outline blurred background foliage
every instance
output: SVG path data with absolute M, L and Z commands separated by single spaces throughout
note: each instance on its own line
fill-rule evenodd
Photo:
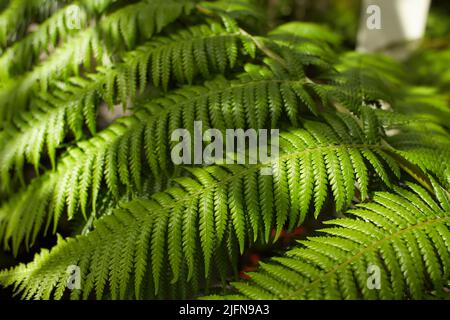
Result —
M 291 21 L 304 21 L 324 24 L 337 33 L 342 37 L 344 46 L 350 49 L 355 47 L 359 21 L 361 0 L 272 0 L 268 0 L 268 15 L 269 25 L 272 26 Z
M 415 80 L 418 84 L 434 86 L 450 94 L 450 1 L 442 0 L 433 0 L 432 5 L 428 19 L 426 36 L 421 47 L 413 56 L 408 63 L 409 69 L 414 71 Z
M 266 4 L 268 27 L 291 21 L 305 21 L 323 24 L 333 31 L 341 36 L 343 50 L 355 50 L 361 10 L 361 0 L 269 0 L 260 2 Z M 410 72 L 411 80 L 418 85 L 433 87 L 450 97 L 450 4 L 449 0 L 432 0 L 430 11 L 427 23 L 426 35 L 420 47 L 405 64 Z

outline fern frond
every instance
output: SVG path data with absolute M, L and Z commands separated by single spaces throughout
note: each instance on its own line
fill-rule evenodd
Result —
M 331 38 L 336 35 L 330 32 L 328 33 L 320 28 L 315 32 L 308 32 L 307 29 L 313 29 L 311 25 L 306 23 L 304 32 L 298 30 L 303 30 L 303 23 L 291 23 L 281 26 L 272 31 L 267 38 L 260 40 L 276 52 L 285 59 L 296 59 L 304 65 L 317 67 L 328 72 L 332 69 L 337 57 L 335 52 L 332 48 L 334 43 L 328 43 L 325 37 L 330 37 L 329 41 L 333 41 Z M 318 41 L 321 37 L 325 38 L 321 41 Z M 324 34 L 320 35 L 322 31 Z
M 279 4 L 265 4 L 259 0 L 73 0 L 0 0 L 0 238 L 4 249 L 20 259 L 22 250 L 37 252 L 43 235 L 47 240 L 59 232 L 65 234 L 51 250 L 44 249 L 30 262 L 0 272 L 0 285 L 9 287 L 24 299 L 193 298 L 215 292 L 232 293 L 225 298 L 288 299 L 415 299 L 444 297 L 450 280 L 450 115 L 446 90 L 445 72 L 430 82 L 428 70 L 405 70 L 401 64 L 381 56 L 351 52 L 342 54 L 341 38 L 325 27 L 298 21 L 276 26 Z M 322 222 L 335 226 L 321 230 L 327 236 L 314 236 L 296 245 L 286 255 L 261 264 L 247 282 L 238 282 L 240 264 L 252 250 L 276 250 L 289 244 L 304 224 L 309 235 Z M 68 267 L 81 270 L 81 290 L 67 290 Z M 272 134 L 279 132 L 272 144 L 249 149 L 255 132 L 263 142 L 266 129 Z M 439 86 L 440 90 L 417 85 L 426 83 Z M 238 143 L 239 154 L 229 152 Z M 205 130 L 215 129 L 213 138 Z M 239 158 L 248 164 L 234 164 Z M 226 133 L 226 139 L 214 135 Z
M 194 120 L 202 121 L 205 129 L 209 127 L 222 129 L 235 127 L 240 128 L 264 128 L 268 124 L 276 125 L 283 118 L 288 118 L 294 123 L 298 123 L 300 113 L 315 106 L 304 106 L 300 99 L 307 93 L 301 80 L 292 80 L 287 77 L 276 79 L 255 74 L 254 78 L 232 81 L 217 80 L 204 87 L 189 86 L 163 98 L 151 101 L 147 106 L 132 116 L 123 118 L 101 132 L 94 138 L 80 143 L 80 147 L 69 150 L 69 154 L 63 158 L 55 172 L 45 174 L 40 178 L 34 179 L 27 190 L 20 198 L 14 196 L 12 202 L 19 203 L 31 196 L 35 199 L 37 189 L 43 191 L 47 196 L 57 191 L 64 192 L 67 182 L 78 178 L 72 177 L 74 173 L 81 178 L 85 170 L 91 171 L 93 164 L 99 162 L 96 180 L 98 184 L 105 178 L 107 188 L 115 198 L 118 194 L 119 187 L 123 182 L 127 188 L 139 187 L 139 176 L 146 170 L 148 176 L 158 180 L 163 176 L 168 176 L 173 168 L 170 158 L 170 147 L 176 143 L 171 140 L 172 131 L 178 128 L 185 128 L 192 131 Z M 55 209 L 55 216 L 59 216 L 64 206 L 66 194 L 62 193 L 55 198 L 59 204 Z M 93 186 L 91 203 L 95 208 L 95 198 L 101 185 Z M 246 101 L 253 96 L 257 96 L 258 113 L 254 109 L 254 105 Z M 127 174 L 118 174 L 117 165 L 119 159 L 124 159 L 118 164 L 126 169 Z M 20 205 L 16 207 L 19 217 L 27 210 Z M 92 175 L 87 172 L 88 186 L 94 181 L 89 179 Z M 9 181 L 8 172 L 4 172 L 4 182 Z M 127 159 L 131 159 L 133 164 L 131 168 Z M 144 157 L 145 161 L 135 161 Z M 86 208 L 85 202 L 80 208 Z M 72 183 L 70 188 L 77 188 Z M 74 195 L 70 190 L 67 195 Z M 128 147 L 130 140 L 132 147 Z M 133 178 L 130 182 L 128 176 Z M 119 157 L 119 153 L 124 153 Z
M 58 43 L 63 42 L 87 26 L 89 20 L 101 14 L 107 9 L 110 4 L 116 2 L 116 0 L 107 0 L 97 1 L 79 0 L 79 1 L 63 7 L 52 15 L 41 24 L 37 26 L 36 30 L 29 34 L 20 41 L 16 42 L 3 53 L 0 57 L 0 78 L 3 82 L 10 77 L 19 75 L 33 66 L 36 61 L 41 58 L 43 54 L 50 54 L 49 47 L 56 47 Z
M 188 87 L 161 99 L 150 102 L 146 108 L 108 128 L 89 141 L 80 144 L 81 149 L 74 149 L 63 159 L 56 172 L 45 175 L 41 178 L 33 181 L 25 192 L 12 199 L 12 203 L 19 203 L 14 210 L 7 205 L 3 211 L 5 223 L 15 225 L 15 220 L 28 213 L 25 205 L 34 199 L 40 199 L 35 190 L 41 190 L 45 199 L 55 193 L 52 201 L 56 203 L 53 213 L 45 211 L 45 204 L 42 213 L 53 215 L 58 220 L 65 207 L 65 203 L 79 194 L 88 194 L 91 187 L 92 197 L 84 196 L 80 207 L 84 213 L 89 205 L 95 210 L 97 195 L 101 187 L 100 183 L 104 178 L 106 188 L 113 197 L 117 198 L 122 188 L 130 191 L 133 187 L 140 189 L 141 180 L 139 176 L 144 172 L 155 181 L 172 174 L 173 165 L 170 161 L 170 150 L 174 143 L 170 141 L 171 132 L 179 127 L 193 131 L 194 120 L 202 121 L 205 128 L 264 128 L 268 126 L 275 127 L 280 120 L 285 118 L 298 125 L 300 113 L 308 109 L 315 112 L 315 105 L 305 104 L 304 96 L 309 94 L 303 80 L 291 80 L 288 74 L 278 74 L 279 79 L 275 79 L 270 74 L 265 76 L 258 75 L 259 69 L 251 78 L 250 73 L 246 74 L 247 78 L 236 82 L 215 81 L 210 83 L 205 87 Z M 345 154 L 336 154 L 332 152 L 310 160 L 316 168 L 315 175 L 323 178 L 321 184 L 316 187 L 317 196 L 315 206 L 320 210 L 326 195 L 326 170 L 332 170 L 338 174 L 332 176 L 330 184 L 338 209 L 342 209 L 352 201 L 352 175 L 347 169 L 340 173 L 338 169 L 345 163 L 354 162 L 363 197 L 367 196 L 367 178 L 361 165 L 364 161 L 357 155 L 350 158 Z M 409 162 L 402 157 L 402 145 L 399 149 L 387 148 L 385 153 L 364 151 L 363 156 L 372 166 L 382 181 L 390 186 L 389 175 L 384 169 L 387 165 L 397 176 L 401 174 L 396 161 Z M 371 143 L 378 143 L 380 133 L 372 112 L 367 109 L 370 120 L 362 124 L 363 133 L 359 133 L 358 126 L 347 121 L 347 128 L 334 121 L 340 136 L 345 140 L 347 130 Z M 92 185 L 91 174 L 92 164 L 99 162 L 99 170 L 96 177 L 96 185 Z M 427 159 L 416 159 L 414 163 L 424 170 L 428 169 Z M 86 177 L 83 184 L 84 190 L 78 190 L 70 181 L 80 181 L 81 177 Z M 254 109 L 254 104 L 249 101 L 249 97 L 257 97 L 258 113 Z M 6 237 L 13 234 L 14 227 L 10 227 Z M 19 240 L 17 244 L 22 241 L 24 234 L 19 236 L 15 233 Z M 417 149 L 429 150 L 426 144 Z M 4 172 L 5 182 L 9 178 L 8 173 Z M 396 154 L 401 157 L 396 160 L 391 157 Z M 29 235 L 31 227 L 27 226 L 26 230 Z M 41 199 L 39 203 L 49 203 Z M 327 165 L 321 164 L 324 158 Z M 305 107 L 299 109 L 299 103 Z M 332 118 L 328 117 L 328 121 L 333 122 Z M 145 161 L 138 161 L 144 157 Z
M 65 0 L 11 0 L 5 10 L 0 15 L 0 48 L 3 49 L 10 43 L 19 39 L 26 33 L 28 25 L 33 21 L 39 21 L 44 19 L 49 16 L 59 8 L 63 4 L 68 2 Z
M 298 247 L 289 251 L 285 257 L 276 257 L 269 263 L 261 263 L 259 272 L 249 273 L 251 280 L 247 282 L 235 283 L 234 286 L 241 296 L 233 295 L 233 298 L 268 299 L 422 299 L 432 291 L 441 292 L 448 279 L 450 270 L 450 216 L 448 200 L 444 203 L 439 203 L 426 191 L 417 185 L 409 184 L 409 190 L 396 187 L 394 193 L 376 192 L 371 203 L 358 204 L 358 208 L 347 212 L 354 217 L 334 220 L 325 223 L 336 226 L 320 230 L 328 235 L 312 237 L 305 241 L 301 241 Z M 379 270 L 380 287 L 374 289 L 372 281 L 374 270 Z
M 450 108 L 448 102 L 449 98 L 447 95 L 441 94 L 434 88 L 424 87 L 412 87 L 406 89 L 402 97 L 395 105 L 395 111 L 406 114 L 411 118 L 416 118 L 441 124 L 449 129 L 450 127 Z
M 26 283 L 25 298 L 42 298 L 40 291 L 35 291 L 33 283 L 42 277 L 42 283 L 49 283 L 44 292 L 52 292 L 57 283 L 47 279 L 47 271 L 55 281 L 61 279 L 67 265 L 90 261 L 90 265 L 83 265 L 83 280 L 91 277 L 102 280 L 82 291 L 85 299 L 93 289 L 97 292 L 97 298 L 101 298 L 107 285 L 113 289 L 112 298 L 124 297 L 127 282 L 134 277 L 136 292 L 136 298 L 140 298 L 144 275 L 143 270 L 153 278 L 151 291 L 158 295 L 170 279 L 165 278 L 168 269 L 171 276 L 171 286 L 180 282 L 191 283 L 194 270 L 204 270 L 201 279 L 208 279 L 212 268 L 221 268 L 216 263 L 220 252 L 227 252 L 227 243 L 231 240 L 237 241 L 237 251 L 228 252 L 231 256 L 241 254 L 251 243 L 260 242 L 266 244 L 277 239 L 282 229 L 287 226 L 291 229 L 303 223 L 313 201 L 316 214 L 321 210 L 330 184 L 339 210 L 351 203 L 357 178 L 361 189 L 367 190 L 369 177 L 368 163 L 381 162 L 383 157 L 389 157 L 375 144 L 366 144 L 362 129 L 354 137 L 340 130 L 349 124 L 356 125 L 355 119 L 345 118 L 327 125 L 319 122 L 304 121 L 304 129 L 296 129 L 281 136 L 281 152 L 279 157 L 268 162 L 253 166 L 231 165 L 188 169 L 192 176 L 175 179 L 177 186 L 152 196 L 150 200 L 135 200 L 125 205 L 113 215 L 99 220 L 94 231 L 85 236 L 62 243 L 48 256 L 46 252 L 25 270 L 19 269 L 0 275 L 0 282 L 4 276 L 3 284 Z M 95 255 L 96 250 L 102 251 L 102 258 L 114 263 L 105 265 L 97 265 Z M 262 175 L 260 169 L 267 165 L 271 166 L 273 175 Z M 141 251 L 137 241 L 144 236 L 147 250 Z M 114 243 L 120 243 L 121 250 L 106 250 Z M 270 239 L 270 232 L 274 227 L 277 231 L 274 239 Z M 119 279 L 125 279 L 123 283 L 118 283 Z M 15 228 L 14 234 L 21 233 Z M 323 170 L 323 176 L 317 171 Z M 132 276 L 123 276 L 132 272 Z
M 431 173 L 437 177 L 444 186 L 450 187 L 450 133 L 439 125 L 434 123 L 430 123 L 423 121 L 410 122 L 409 123 L 392 127 L 400 132 L 385 139 L 388 143 L 398 150 L 400 155 L 412 163 L 420 167 L 422 171 Z
M 337 47 L 340 45 L 341 40 L 338 34 L 334 33 L 326 27 L 312 23 L 304 22 L 291 22 L 279 26 L 271 31 L 269 35 L 272 38 L 282 40 L 285 42 L 296 43 L 301 43 L 305 41 L 305 40 L 312 41 L 323 46 L 324 44 L 328 44 Z
M 166 26 L 178 18 L 183 12 L 188 11 L 191 6 L 191 1 L 165 1 L 161 0 L 153 1 L 143 0 L 137 3 L 122 7 L 99 22 L 99 26 L 93 26 L 80 32 L 62 46 L 57 48 L 46 60 L 25 74 L 7 81 L 0 89 L 0 122 L 10 120 L 27 106 L 31 98 L 40 93 L 45 92 L 53 81 L 65 79 L 72 75 L 79 75 L 80 65 L 89 69 L 93 57 L 98 65 L 105 65 L 109 63 L 112 50 L 123 47 L 133 48 L 136 44 L 138 34 L 144 40 L 149 39 L 154 33 L 158 33 Z M 155 19 L 148 19 L 149 12 L 153 15 Z
M 41 94 L 42 98 L 33 100 L 29 114 L 21 114 L 14 127 L 6 129 L 1 135 L 1 140 L 7 141 L 0 155 L 0 165 L 3 176 L 2 181 L 7 189 L 9 185 L 8 172 L 12 169 L 20 172 L 26 162 L 33 164 L 37 170 L 42 154 L 45 149 L 54 167 L 56 149 L 61 145 L 67 135 L 71 133 L 78 139 L 82 138 L 84 126 L 94 134 L 96 130 L 96 110 L 101 101 L 107 102 L 112 107 L 121 102 L 125 108 L 131 98 L 144 91 L 149 83 L 156 87 L 168 88 L 168 82 L 191 83 L 199 73 L 208 78 L 209 74 L 222 73 L 234 67 L 239 53 L 239 47 L 242 37 L 239 33 L 229 33 L 216 23 L 209 26 L 204 25 L 193 27 L 168 37 L 157 38 L 126 54 L 122 63 L 117 63 L 109 68 L 100 69 L 98 73 L 88 76 L 88 79 L 73 78 L 68 83 L 60 84 L 60 89 L 51 95 Z
M 262 9 L 260 4 L 257 3 L 257 1 L 249 0 L 220 0 L 215 2 L 205 1 L 201 2 L 197 5 L 200 7 L 222 15 L 226 15 L 234 19 L 239 20 L 243 22 L 250 17 L 251 18 L 260 19 L 264 17 L 264 13 Z
M 414 80 L 421 85 L 434 86 L 441 88 L 443 92 L 447 91 L 450 86 L 450 73 L 446 67 L 450 62 L 450 50 L 448 48 L 441 50 L 431 49 L 421 50 L 414 55 L 409 61 L 407 66 L 410 70 L 414 70 Z
M 399 99 L 398 92 L 401 92 L 401 87 L 405 80 L 405 75 L 399 64 L 385 57 L 377 55 L 365 55 L 358 53 L 351 52 L 342 56 L 339 62 L 336 66 L 338 73 L 331 72 L 328 76 L 333 85 L 329 89 L 328 95 L 344 105 L 350 110 L 358 113 L 362 105 L 372 104 L 381 101 L 393 104 Z

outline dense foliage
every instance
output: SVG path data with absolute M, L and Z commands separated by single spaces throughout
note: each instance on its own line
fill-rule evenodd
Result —
M 130 299 L 207 297 L 241 299 L 406 299 L 439 298 L 448 294 L 450 270 L 450 139 L 449 76 L 444 71 L 450 48 L 422 49 L 405 66 L 380 55 L 366 55 L 346 50 L 352 30 L 335 33 L 325 26 L 308 22 L 287 22 L 292 2 L 283 1 L 284 8 L 268 8 L 264 1 L 241 0 L 201 2 L 193 0 L 111 0 L 47 1 L 0 0 L 0 189 L 0 236 L 5 254 L 13 255 L 23 262 L 0 271 L 0 284 L 25 299 Z M 173 165 L 171 133 L 179 127 L 194 131 L 194 121 L 202 121 L 204 129 L 280 129 L 280 154 L 269 162 L 273 175 L 261 175 L 261 165 Z M 238 281 L 243 257 L 251 250 L 264 249 L 272 257 L 260 263 L 258 269 Z M 67 289 L 67 267 L 73 265 L 81 267 L 81 289 Z M 307 239 L 281 246 L 280 239 L 300 226 L 307 226 Z M 367 288 L 368 267 L 373 264 L 381 270 L 381 289 Z M 439 27 L 431 33 L 439 38 Z M 335 22 L 336 29 L 347 23 Z

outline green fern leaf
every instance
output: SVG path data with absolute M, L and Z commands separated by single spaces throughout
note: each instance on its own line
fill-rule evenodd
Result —
M 326 222 L 335 226 L 321 230 L 331 236 L 325 237 L 321 236 L 311 237 L 287 253 L 286 257 L 276 258 L 269 264 L 262 263 L 258 271 L 250 274 L 251 280 L 245 283 L 234 284 L 235 289 L 242 295 L 236 298 L 267 299 L 353 299 L 372 298 L 391 299 L 424 298 L 428 290 L 442 291 L 444 281 L 448 278 L 450 260 L 448 254 L 450 248 L 448 243 L 450 214 L 423 189 L 417 185 L 411 184 L 412 191 L 398 188 L 396 193 L 376 192 L 372 203 L 358 205 L 357 209 L 348 211 L 354 218 L 347 218 Z M 376 290 L 371 288 L 372 265 L 380 270 L 380 287 Z M 416 197 L 414 204 L 424 207 L 426 211 L 412 205 L 405 196 Z M 399 201 L 411 208 L 407 211 L 398 211 Z M 383 202 L 387 198 L 393 199 L 393 203 Z

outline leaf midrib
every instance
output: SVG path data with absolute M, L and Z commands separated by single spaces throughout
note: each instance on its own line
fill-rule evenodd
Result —
M 398 231 L 398 232 L 389 235 L 384 238 L 377 241 L 361 250 L 348 259 L 324 274 L 323 274 L 318 278 L 302 288 L 294 291 L 294 292 L 286 296 L 283 296 L 283 298 L 288 299 L 294 299 L 295 301 L 297 295 L 310 289 L 316 287 L 322 283 L 324 278 L 328 278 L 338 271 L 343 268 L 362 257 L 365 253 L 374 251 L 380 247 L 381 245 L 394 239 L 399 238 L 403 235 L 418 229 L 424 228 L 427 226 L 447 222 L 445 221 L 450 221 L 450 216 L 440 217 L 432 220 L 428 220 Z M 442 214 L 450 215 L 449 211 Z

